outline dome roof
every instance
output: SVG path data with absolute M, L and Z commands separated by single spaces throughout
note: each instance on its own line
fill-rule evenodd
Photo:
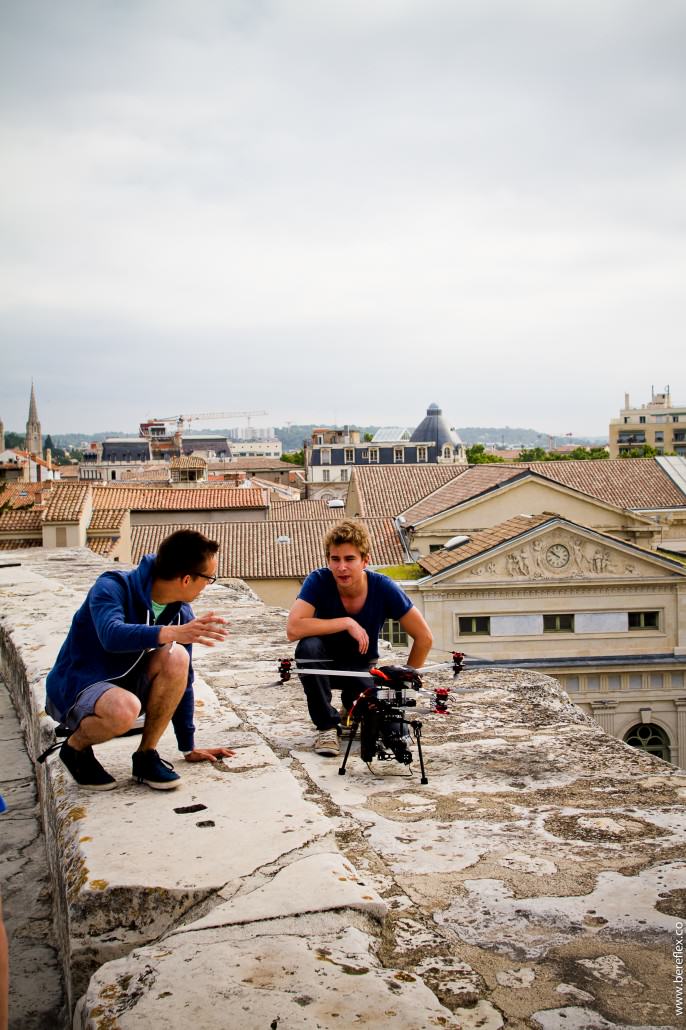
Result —
M 461 440 L 457 433 L 449 427 L 440 407 L 435 403 L 431 403 L 427 409 L 426 416 L 412 433 L 411 442 L 434 442 L 440 448 L 447 444 L 458 448 L 461 444 Z

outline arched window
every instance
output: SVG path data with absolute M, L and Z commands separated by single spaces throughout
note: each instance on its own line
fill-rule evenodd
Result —
M 624 736 L 624 742 L 634 747 L 641 749 L 666 761 L 671 761 L 669 739 L 665 731 L 655 724 L 647 723 L 633 726 Z

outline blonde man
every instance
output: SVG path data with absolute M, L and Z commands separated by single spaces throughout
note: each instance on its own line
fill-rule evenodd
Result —
M 290 611 L 287 623 L 287 636 L 290 641 L 298 641 L 295 654 L 296 659 L 327 663 L 326 667 L 366 671 L 378 658 L 378 640 L 382 624 L 389 618 L 396 620 L 413 641 L 407 664 L 416 669 L 422 666 L 431 647 L 432 635 L 423 617 L 405 593 L 388 577 L 368 570 L 371 546 L 367 530 L 361 522 L 348 518 L 333 526 L 323 539 L 327 565 L 311 573 L 306 579 Z M 331 756 L 338 755 L 341 714 L 331 703 L 331 686 L 339 687 L 344 712 L 351 708 L 356 698 L 370 681 L 353 677 L 333 679 L 325 675 L 309 675 L 302 678 L 310 716 L 318 731 L 314 744 L 315 753 Z

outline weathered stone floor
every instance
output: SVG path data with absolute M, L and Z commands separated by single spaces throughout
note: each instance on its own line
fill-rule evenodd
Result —
M 59 1028 L 65 1025 L 66 1016 L 61 963 L 54 941 L 52 922 L 51 888 L 32 763 L 26 753 L 21 727 L 4 682 L 0 681 L 0 788 L 9 808 L 0 818 L 0 885 L 2 892 L 4 916 L 10 947 L 10 1030 L 43 1030 L 47 1027 Z
M 672 950 L 677 919 L 686 917 L 686 776 L 623 745 L 578 712 L 553 681 L 530 672 L 480 670 L 463 674 L 450 716 L 423 715 L 429 785 L 394 763 L 368 768 L 355 756 L 340 777 L 338 760 L 315 757 L 300 683 L 274 688 L 277 657 L 293 653 L 284 636 L 284 614 L 259 604 L 249 592 L 216 587 L 206 590 L 200 610 L 215 606 L 232 618 L 231 639 L 219 649 L 197 649 L 195 664 L 202 684 L 198 710 L 199 741 L 235 746 L 236 757 L 218 766 L 182 766 L 183 787 L 162 796 L 130 782 L 130 739 L 108 743 L 97 753 L 122 784 L 116 792 L 84 797 L 53 760 L 47 780 L 49 840 L 64 898 L 60 917 L 72 955 L 72 994 L 78 1027 L 255 1027 L 404 1026 L 573 1028 L 675 1027 Z M 44 552 L 14 570 L 0 570 L 0 634 L 12 690 L 40 709 L 42 681 L 79 598 L 103 563 L 84 552 Z M 160 750 L 174 758 L 173 737 Z

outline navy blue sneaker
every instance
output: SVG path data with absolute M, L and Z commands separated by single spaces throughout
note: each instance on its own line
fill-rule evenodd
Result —
M 140 783 L 144 783 L 154 789 L 161 790 L 175 789 L 181 783 L 181 778 L 178 773 L 174 772 L 172 764 L 160 758 L 157 750 L 151 749 L 144 751 L 137 751 L 133 753 L 132 758 L 133 777 Z

